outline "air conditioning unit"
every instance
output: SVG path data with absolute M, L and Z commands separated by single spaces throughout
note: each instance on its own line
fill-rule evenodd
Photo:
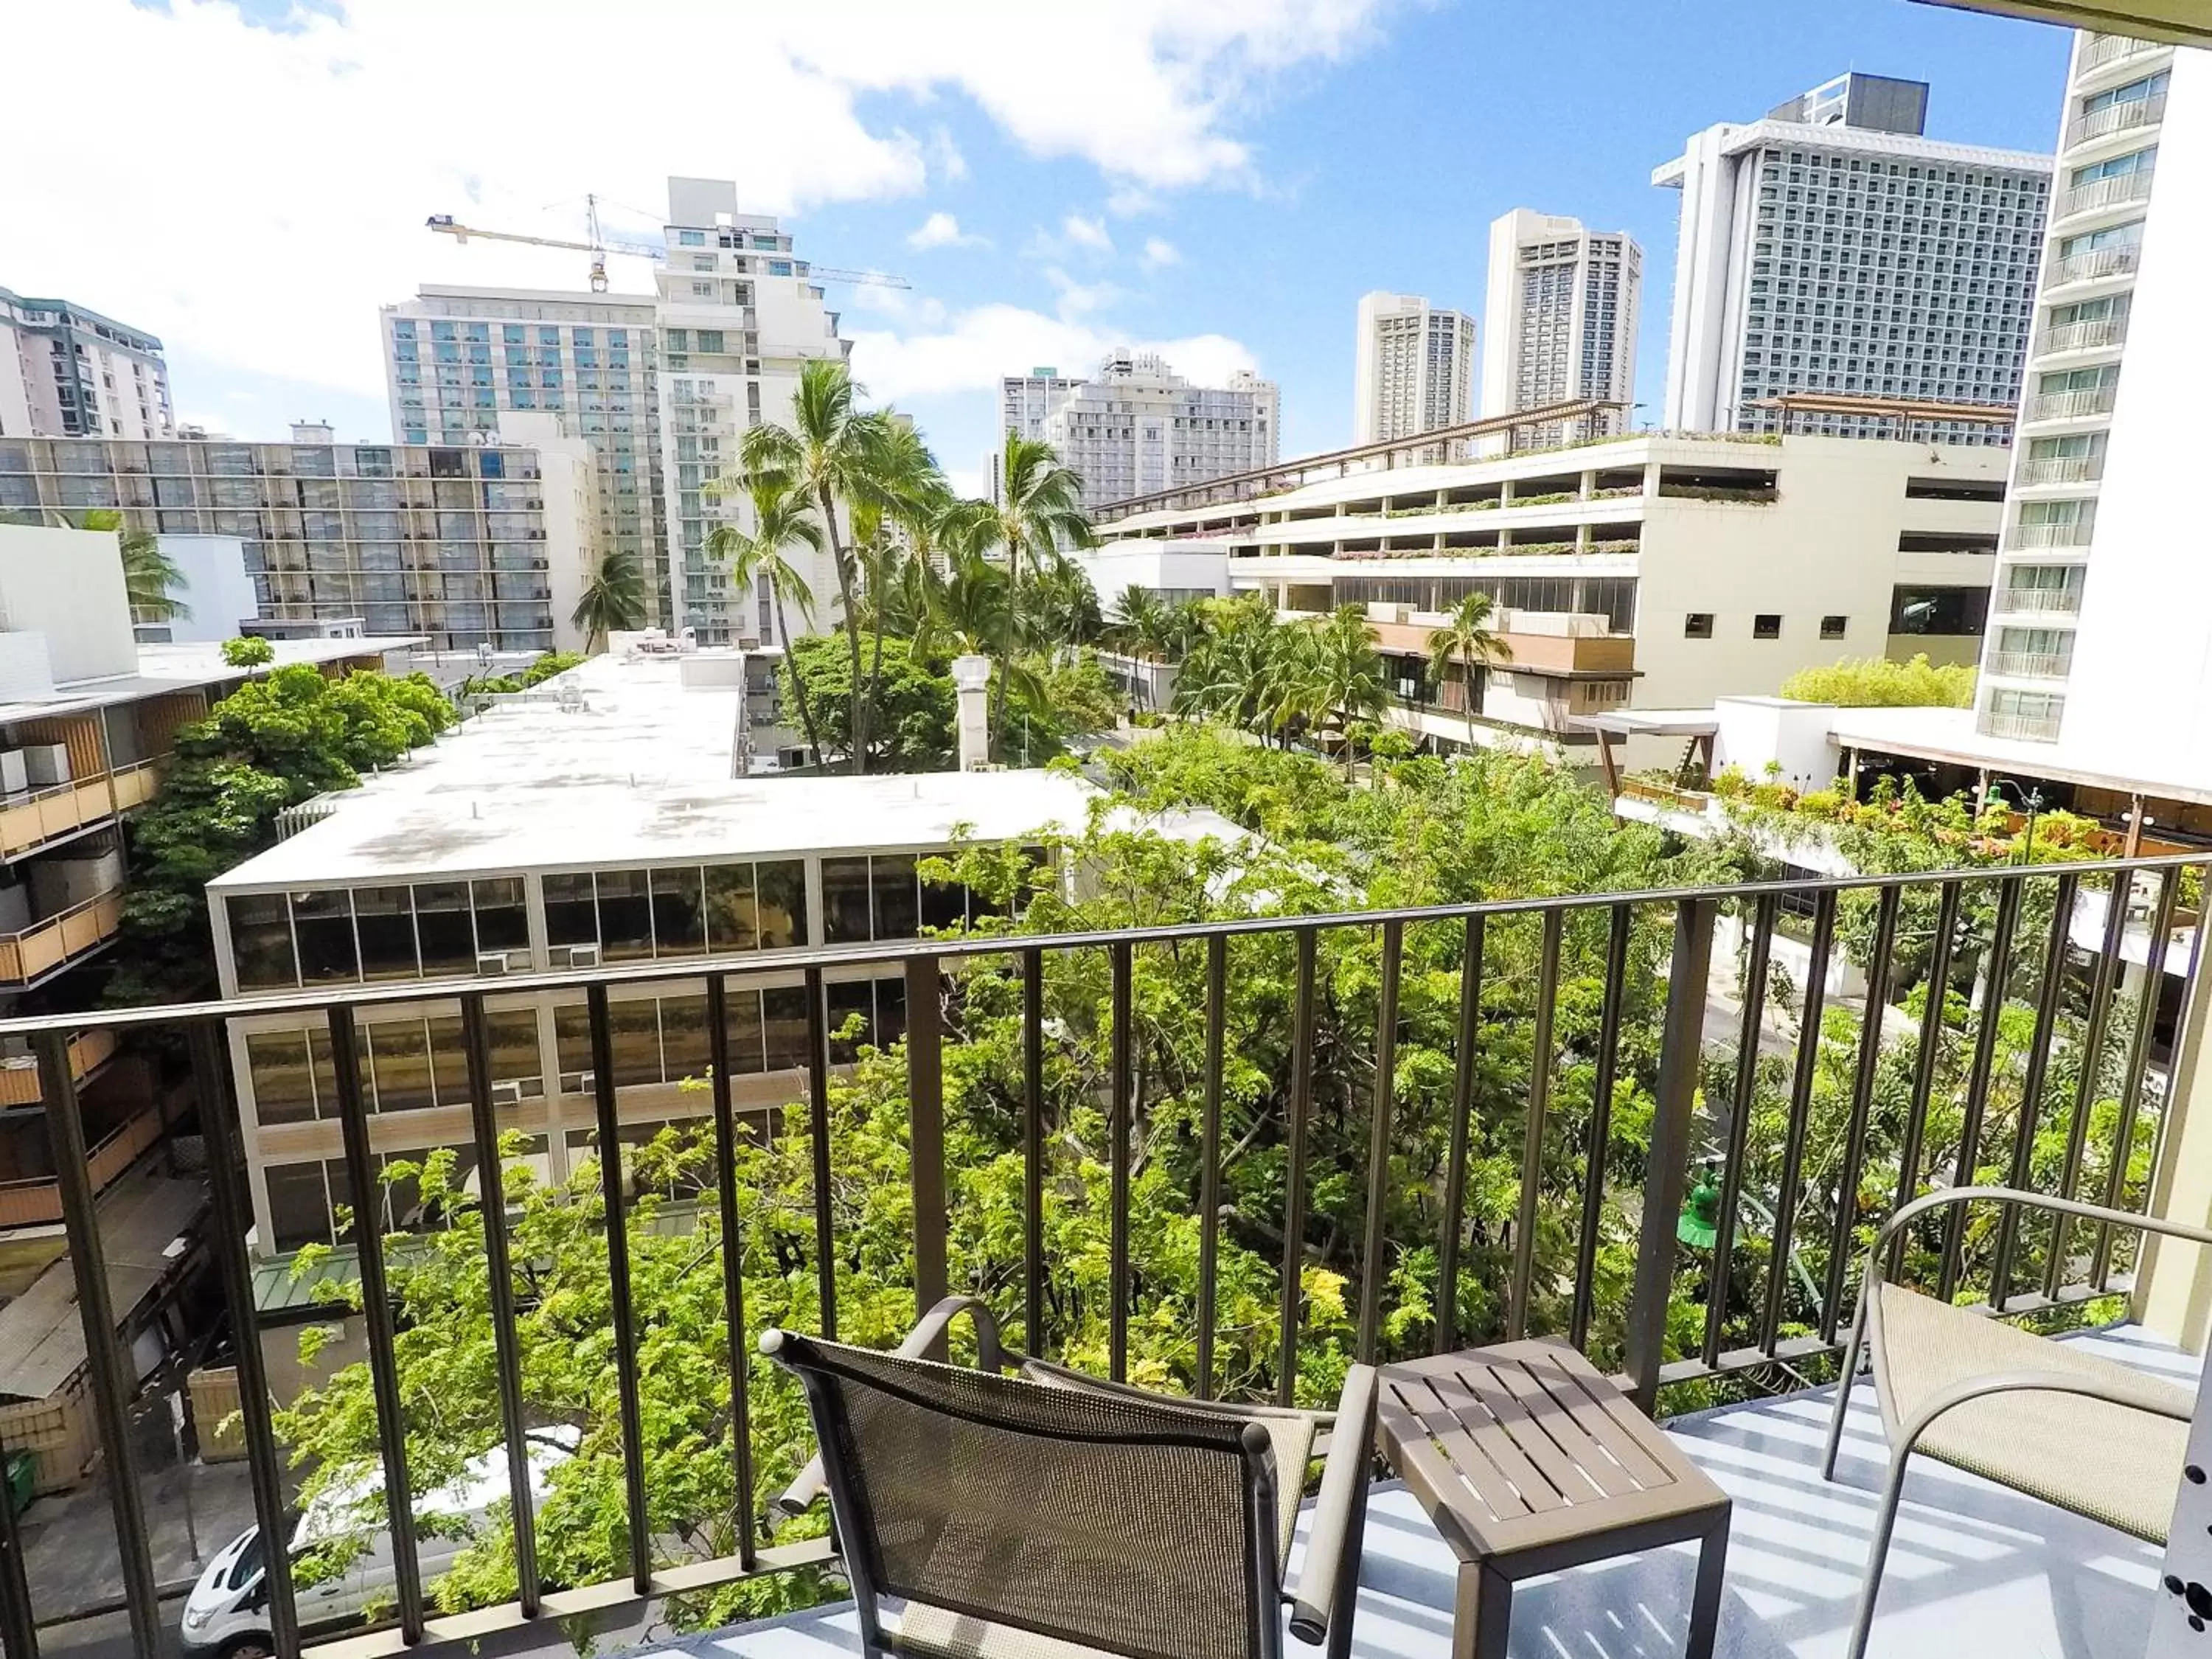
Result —
M 491 1097 L 494 1104 L 519 1104 L 524 1097 L 521 1079 L 495 1079 L 491 1087 Z
M 596 944 L 580 944 L 563 947 L 556 946 L 550 951 L 556 967 L 594 968 L 599 965 L 599 946 Z
M 592 1070 L 561 1073 L 559 1079 L 562 1092 L 565 1094 L 586 1094 L 595 1092 L 597 1074 Z
M 528 970 L 531 965 L 529 951 L 524 950 L 479 953 L 477 961 L 477 976 L 493 976 Z

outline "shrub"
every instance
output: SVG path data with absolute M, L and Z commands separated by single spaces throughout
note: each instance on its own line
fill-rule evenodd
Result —
M 1977 672 L 1972 665 L 1935 665 L 1923 653 L 1904 663 L 1879 659 L 1851 659 L 1802 669 L 1784 682 L 1780 695 L 1788 699 L 1846 707 L 1972 707 L 1974 697 Z
M 250 667 L 264 665 L 273 661 L 275 654 L 272 644 L 267 639 L 241 635 L 224 641 L 221 647 L 222 659 L 226 665 L 234 667 Z

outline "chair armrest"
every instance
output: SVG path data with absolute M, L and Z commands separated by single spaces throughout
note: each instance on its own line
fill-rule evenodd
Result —
M 1357 1534 L 1352 1520 L 1369 1478 L 1377 1410 L 1377 1376 L 1373 1367 L 1358 1364 L 1349 1369 L 1335 1415 L 1335 1426 L 1312 1515 L 1304 1564 L 1291 1601 L 1290 1629 L 1301 1641 L 1317 1645 L 1327 1640 L 1345 1574 L 1358 1574 Z
M 922 1316 L 895 1351 L 901 1358 L 921 1358 L 945 1334 L 954 1317 L 967 1313 L 976 1328 L 977 1369 L 997 1376 L 1004 1370 L 1004 1355 L 995 1317 L 986 1305 L 974 1297 L 955 1295 L 943 1298 Z M 788 1517 L 800 1515 L 821 1496 L 826 1486 L 818 1451 L 785 1491 L 771 1502 L 771 1509 Z M 781 1332 L 769 1329 L 760 1337 L 761 1352 L 772 1357 L 781 1343 Z
M 1925 1194 L 1900 1207 L 1882 1227 L 1875 1242 L 1871 1259 L 1879 1262 L 1896 1233 L 1905 1224 L 1929 1210 L 1961 1203 L 1987 1201 L 2020 1205 L 2182 1239 L 2203 1245 L 2212 1245 L 2212 1231 L 2157 1217 L 2091 1205 L 2081 1201 L 1999 1186 L 1972 1186 L 1947 1188 Z

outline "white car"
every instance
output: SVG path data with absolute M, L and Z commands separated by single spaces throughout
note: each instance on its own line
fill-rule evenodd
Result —
M 265 1659 L 276 1650 L 268 1611 L 264 1547 L 258 1526 L 242 1533 L 210 1560 L 185 1600 L 180 1632 L 183 1659 Z M 296 1614 L 302 1627 L 358 1618 L 369 1604 L 392 1601 L 395 1581 L 389 1534 L 380 1531 L 372 1547 L 356 1557 L 338 1577 L 295 1589 Z M 457 1480 L 416 1499 L 416 1516 L 461 1515 L 471 1533 L 509 1493 L 507 1453 L 500 1446 L 470 1462 Z M 356 1487 L 324 1492 L 304 1510 L 289 1517 L 292 1557 L 343 1531 L 363 1499 L 381 1499 L 382 1480 L 377 1477 Z M 550 1472 L 574 1454 L 578 1431 L 562 1425 L 534 1431 L 530 1457 L 533 1504 L 543 1503 Z M 466 1537 L 417 1536 L 417 1559 L 425 1588 L 444 1572 L 470 1541 Z

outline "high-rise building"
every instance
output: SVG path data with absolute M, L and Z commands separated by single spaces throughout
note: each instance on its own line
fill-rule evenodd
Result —
M 295 624 L 358 618 L 369 635 L 429 635 L 437 649 L 544 650 L 581 645 L 569 617 L 594 551 L 598 520 L 592 456 L 580 438 L 560 433 L 561 414 L 508 415 L 517 441 L 429 447 L 333 443 L 327 426 L 296 425 L 292 443 L 246 443 L 225 440 L 0 439 L 0 512 L 117 508 L 127 531 L 240 538 L 264 621 Z
M 1027 375 L 1008 375 L 1002 379 L 1002 432 L 1042 441 L 1051 416 L 1084 385 L 1079 377 L 1062 376 L 1055 366 L 1034 367 Z
M 2049 156 L 1931 140 L 1924 136 L 1925 84 L 1855 74 L 1840 76 L 1748 124 L 1719 124 L 1690 137 L 1684 154 L 1654 171 L 1653 183 L 1682 192 L 1663 425 L 1674 429 L 1771 432 L 1782 429 L 1781 393 L 1820 393 L 2002 407 L 2016 402 L 2051 188 Z M 1899 435 L 1890 414 L 1797 413 L 1790 428 L 1847 435 Z M 1907 435 L 2000 444 L 2009 440 L 2003 423 L 1923 419 L 1906 427 Z
M 23 297 L 0 288 L 0 436 L 112 436 L 142 441 L 173 435 L 175 426 L 161 340 L 64 300 Z
M 1233 372 L 1226 387 L 1194 386 L 1156 354 L 1121 351 L 1105 357 L 1096 377 L 1081 384 L 1046 421 L 1045 437 L 1083 480 L 1086 508 L 1271 465 L 1278 457 L 1279 392 L 1276 384 L 1244 369 Z
M 1553 441 L 1608 434 L 1626 429 L 1632 398 L 1642 277 L 1642 247 L 1627 233 L 1589 232 L 1577 219 L 1516 209 L 1491 224 L 1485 319 L 1489 343 L 1482 379 L 1481 413 L 1486 417 L 1571 400 L 1605 398 L 1622 406 L 1577 424 L 1577 432 L 1545 434 Z
M 665 260 L 657 276 L 660 358 L 658 399 L 664 466 L 664 512 L 677 622 L 706 644 L 770 638 L 774 612 L 765 592 L 738 593 L 707 549 L 712 532 L 720 523 L 743 524 L 746 509 L 740 494 L 715 495 L 707 486 L 738 473 L 743 434 L 764 422 L 789 422 L 802 364 L 811 359 L 844 360 L 851 346 L 838 336 L 838 317 L 774 217 L 738 214 L 735 184 L 726 180 L 670 178 Z M 829 556 L 795 548 L 786 554 L 806 574 L 816 598 L 816 626 L 830 626 L 836 583 Z
M 2212 659 L 2206 648 L 2212 574 L 2192 545 L 2203 387 L 2212 371 L 2212 340 L 2203 301 L 2203 204 L 2212 198 L 2212 62 L 2203 54 L 2110 34 L 2083 33 L 2075 40 L 2060 131 L 2057 180 L 1978 698 L 1977 725 L 1984 738 L 2049 741 L 2118 772 L 2148 777 L 2212 781 L 2212 728 L 2191 714 L 2212 700 Z
M 1424 297 L 1377 291 L 1362 295 L 1358 310 L 1352 444 L 1356 446 L 1388 441 L 1466 422 L 1471 419 L 1477 338 L 1475 319 L 1463 312 L 1432 306 Z
M 597 293 L 425 286 L 416 300 L 383 307 L 381 322 L 393 435 L 401 444 L 459 444 L 501 430 L 503 415 L 558 410 L 589 447 L 596 467 L 599 545 L 638 562 L 659 624 L 673 627 L 664 538 L 660 428 L 657 415 L 657 335 L 653 297 Z

